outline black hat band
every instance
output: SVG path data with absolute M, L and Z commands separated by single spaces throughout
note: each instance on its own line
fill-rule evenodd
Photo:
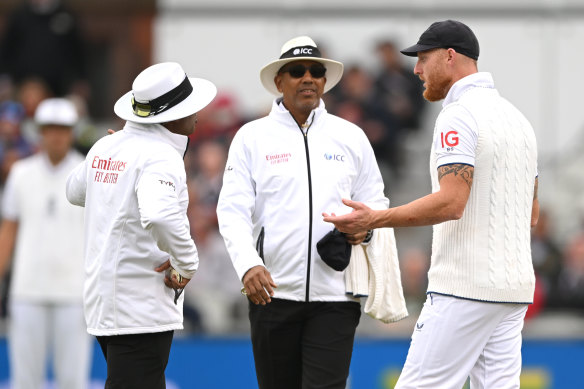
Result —
M 187 75 L 185 73 L 185 79 L 176 87 L 161 96 L 147 102 L 139 102 L 135 100 L 134 96 L 132 96 L 132 106 L 134 114 L 140 117 L 150 117 L 161 113 L 175 106 L 186 99 L 191 94 L 193 90 L 192 84 L 190 82 Z
M 298 57 L 314 57 L 321 58 L 321 54 L 318 48 L 313 46 L 302 46 L 300 47 L 295 47 L 282 54 L 279 59 L 284 59 Z

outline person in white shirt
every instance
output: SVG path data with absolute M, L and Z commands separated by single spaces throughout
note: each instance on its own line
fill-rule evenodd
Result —
M 469 27 L 459 21 L 448 20 L 433 23 L 421 36 L 417 44 L 400 52 L 418 58 L 414 71 L 424 83 L 424 97 L 430 101 L 444 100 L 442 109 L 436 121 L 430 163 L 433 193 L 405 205 L 382 211 L 373 210 L 361 203 L 344 200 L 354 211 L 340 216 L 323 214 L 324 220 L 333 223 L 340 231 L 355 232 L 383 226 L 392 227 L 434 225 L 431 264 L 428 275 L 427 299 L 413 333 L 410 349 L 396 388 L 461 388 L 470 374 L 471 388 L 518 388 L 521 368 L 521 332 L 528 304 L 533 302 L 535 280 L 530 251 L 530 228 L 537 223 L 539 208 L 537 196 L 537 144 L 532 126 L 516 108 L 499 94 L 489 73 L 478 72 L 477 63 L 479 52 L 478 40 Z
M 121 118 L 127 120 L 124 129 L 101 139 L 91 148 L 85 160 L 68 177 L 66 195 L 71 203 L 85 207 L 85 267 L 87 277 L 84 290 L 85 315 L 89 333 L 97 337 L 108 365 L 107 388 L 164 388 L 166 367 L 174 330 L 183 328 L 183 289 L 197 270 L 199 259 L 190 231 L 187 215 L 188 195 L 183 157 L 188 143 L 188 137 L 195 129 L 196 113 L 210 103 L 216 94 L 216 87 L 209 81 L 198 78 L 189 78 L 179 64 L 170 62 L 153 65 L 141 72 L 133 82 L 133 88 L 116 102 L 113 110 Z
M 269 115 L 244 125 L 235 135 L 230 148 L 217 209 L 220 230 L 239 278 L 243 284 L 242 292 L 249 298 L 251 334 L 257 377 L 260 389 L 311 388 L 345 388 L 348 375 L 355 332 L 361 313 L 358 299 L 346 294 L 344 272 L 349 257 L 324 255 L 316 244 L 334 229 L 317 216 L 325 209 L 343 210 L 342 197 L 348 197 L 365 202 L 377 209 L 386 209 L 390 203 L 383 193 L 384 186 L 370 143 L 359 127 L 327 112 L 321 97 L 340 80 L 344 66 L 339 62 L 323 58 L 313 40 L 305 35 L 290 40 L 283 45 L 279 59 L 271 62 L 260 71 L 262 85 L 276 96 Z M 329 247 L 350 253 L 351 245 L 363 242 L 368 232 L 359 233 L 343 238 L 335 234 Z
M 4 276 L 13 257 L 9 295 L 8 318 L 8 340 L 12 387 L 16 389 L 34 389 L 43 387 L 50 355 L 57 386 L 64 389 L 88 388 L 92 346 L 91 338 L 87 333 L 83 314 L 82 295 L 84 275 L 83 260 L 84 219 L 82 210 L 69 204 L 63 195 L 68 174 L 83 160 L 83 156 L 72 149 L 74 137 L 73 129 L 78 119 L 76 108 L 71 101 L 60 98 L 52 98 L 41 101 L 35 113 L 34 120 L 40 131 L 41 151 L 14 164 L 9 174 L 2 202 L 3 219 L 0 228 L 0 279 Z

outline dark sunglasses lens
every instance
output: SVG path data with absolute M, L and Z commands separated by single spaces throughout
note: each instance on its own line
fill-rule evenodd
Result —
M 294 78 L 299 78 L 303 77 L 307 69 L 304 65 L 296 65 L 291 67 L 287 70 L 290 75 Z
M 318 65 L 314 65 L 309 68 L 311 75 L 315 78 L 322 78 L 325 74 L 326 72 L 326 68 L 323 66 Z
M 312 77 L 317 78 L 321 78 L 325 76 L 326 70 L 325 66 L 319 65 L 313 65 L 308 68 L 303 65 L 295 65 L 290 67 L 290 68 L 286 70 L 293 78 L 300 78 L 304 76 L 306 70 L 310 70 L 309 71 Z

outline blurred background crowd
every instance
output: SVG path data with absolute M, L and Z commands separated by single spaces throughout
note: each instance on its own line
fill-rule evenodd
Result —
M 51 96 L 67 97 L 76 104 L 81 119 L 75 130 L 76 148 L 83 153 L 110 128 L 119 129 L 122 123 L 113 116 L 113 101 L 129 88 L 137 73 L 152 63 L 152 22 L 156 15 L 156 2 L 152 0 L 61 2 L 57 0 L 25 0 L 0 2 L 0 193 L 13 162 L 38 152 L 38 133 L 32 119 L 38 103 Z M 386 193 L 393 205 L 400 205 L 429 191 L 427 151 L 431 141 L 432 126 L 436 110 L 421 98 L 422 84 L 412 73 L 412 62 L 403 62 L 399 49 L 402 43 L 387 36 L 379 36 L 372 52 L 363 54 L 375 59 L 375 66 L 357 62 L 345 63 L 344 79 L 324 97 L 327 110 L 360 126 L 371 142 L 386 184 Z M 187 333 L 224 334 L 247 333 L 247 303 L 239 292 L 240 286 L 218 230 L 215 210 L 230 140 L 242 124 L 266 113 L 247 110 L 235 93 L 220 88 L 217 98 L 201 113 L 185 159 L 190 191 L 189 216 L 191 231 L 200 255 L 200 270 L 186 290 L 185 309 Z M 555 320 L 561 317 L 584 321 L 584 224 L 567 235 L 558 236 L 557 229 L 559 220 L 544 203 L 539 223 L 532 233 L 532 255 L 537 277 L 536 303 L 529 308 L 527 328 L 539 319 Z M 429 264 L 431 228 L 411 228 L 396 231 L 404 290 L 412 318 L 399 325 L 385 326 L 364 318 L 359 330 L 363 334 L 408 334 L 425 298 L 426 274 Z M 1 282 L 2 301 L 6 301 L 10 273 Z M 317 41 L 327 57 L 335 58 L 326 43 Z M 1 311 L 4 318 L 9 313 L 3 303 Z M 256 73 L 239 76 L 258 79 Z M 546 185 L 546 177 L 540 179 L 540 185 Z

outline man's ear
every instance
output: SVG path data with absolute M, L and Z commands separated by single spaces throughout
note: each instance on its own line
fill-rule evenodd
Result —
M 455 59 L 455 55 L 458 54 L 454 49 L 450 48 L 448 48 L 447 51 L 447 59 L 449 62 Z
M 281 74 L 277 74 L 274 78 L 274 82 L 278 91 L 281 93 L 282 93 L 281 83 L 282 81 L 282 76 Z

